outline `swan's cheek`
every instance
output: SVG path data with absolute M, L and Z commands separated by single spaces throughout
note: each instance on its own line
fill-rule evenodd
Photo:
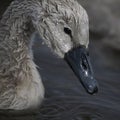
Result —
M 68 52 L 68 51 L 72 49 L 73 44 L 68 36 L 67 35 L 64 39 L 63 37 L 59 38 L 58 42 L 57 40 L 57 45 L 60 51 L 64 54 Z M 65 36 L 65 35 L 64 34 L 64 36 Z
M 68 52 L 70 49 L 71 51 L 72 45 L 73 44 L 64 44 L 60 47 L 63 48 L 61 50 L 64 54 Z

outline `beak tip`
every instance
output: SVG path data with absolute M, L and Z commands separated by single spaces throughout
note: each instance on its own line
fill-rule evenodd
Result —
M 92 95 L 96 93 L 98 93 L 98 86 L 94 86 L 96 87 L 90 87 L 87 92 Z

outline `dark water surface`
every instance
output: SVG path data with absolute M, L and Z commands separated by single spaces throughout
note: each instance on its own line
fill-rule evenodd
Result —
M 95 45 L 98 45 L 95 43 L 90 45 L 91 59 L 95 73 L 95 76 L 99 83 L 99 90 L 98 94 L 94 95 L 90 95 L 86 93 L 86 92 L 72 71 L 67 64 L 63 60 L 52 54 L 52 53 L 49 48 L 48 48 L 44 45 L 42 45 L 42 41 L 41 40 L 37 38 L 35 42 L 34 49 L 35 62 L 39 67 L 38 69 L 42 77 L 46 92 L 46 96 L 44 101 L 40 109 L 39 110 L 35 110 L 31 112 L 27 111 L 16 112 L 12 111 L 0 111 L 0 120 L 120 120 L 120 95 L 119 91 L 120 85 L 120 72 L 116 70 L 116 71 L 109 68 L 109 69 L 103 65 L 103 62 L 102 57 L 99 56 L 99 48 L 95 49 Z

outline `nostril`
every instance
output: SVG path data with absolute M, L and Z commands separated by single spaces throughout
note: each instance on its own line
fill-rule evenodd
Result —
M 82 66 L 84 70 L 87 70 L 87 66 L 85 62 L 83 60 L 82 62 Z

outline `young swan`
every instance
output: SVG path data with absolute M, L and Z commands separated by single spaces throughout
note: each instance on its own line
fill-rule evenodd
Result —
M 44 97 L 44 88 L 34 62 L 31 51 L 31 35 L 36 31 L 38 31 L 40 35 L 44 40 L 47 45 L 57 54 L 63 59 L 65 55 L 69 51 L 83 44 L 87 48 L 89 43 L 88 26 L 88 17 L 84 9 L 74 0 L 14 0 L 5 12 L 0 22 L 0 109 L 14 109 L 19 110 L 37 107 L 42 101 Z

